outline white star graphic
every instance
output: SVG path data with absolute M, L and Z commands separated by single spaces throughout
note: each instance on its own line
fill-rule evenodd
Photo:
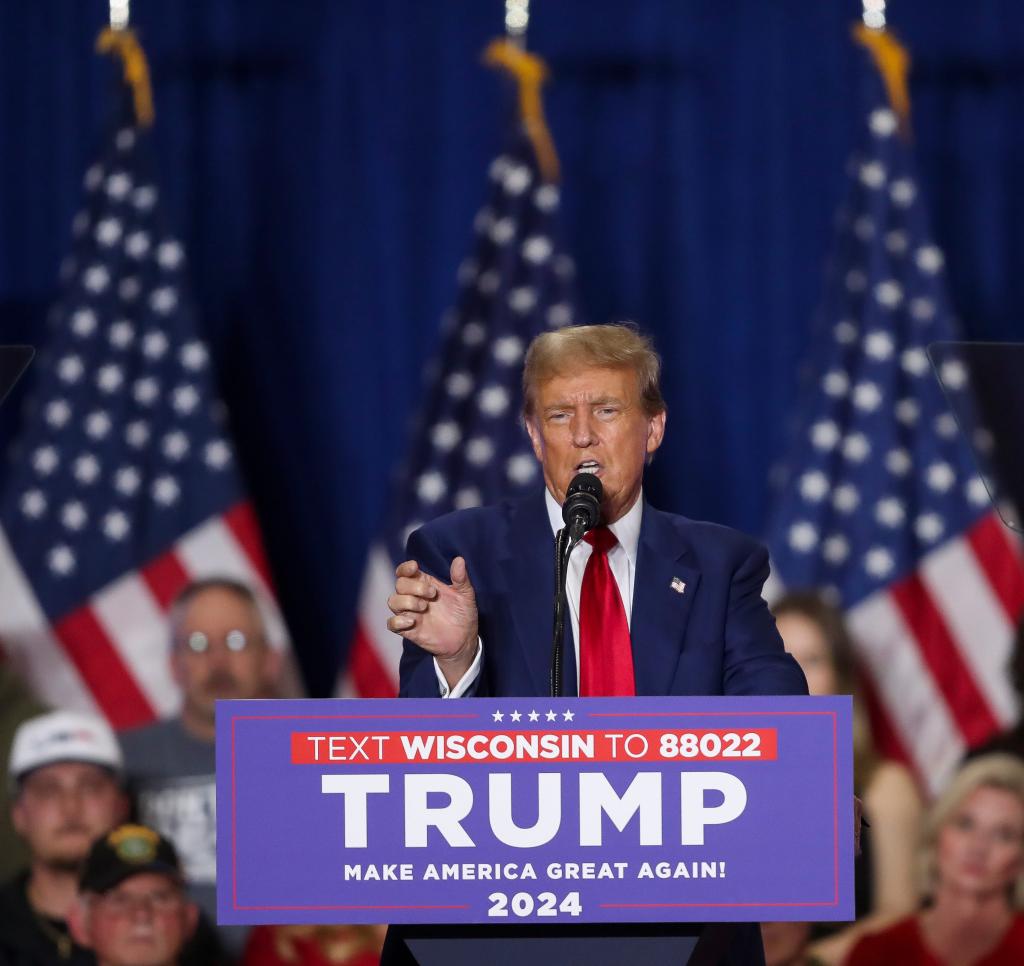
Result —
M 138 279 L 133 276 L 129 276 L 122 279 L 118 286 L 118 293 L 121 299 L 126 302 L 131 302 L 138 298 L 141 291 L 141 284 Z
M 184 258 L 184 251 L 182 245 L 174 239 L 169 239 L 160 243 L 157 248 L 156 257 L 158 264 L 165 269 L 172 270 L 178 267 L 182 262 Z
M 810 439 L 815 448 L 823 451 L 831 449 L 835 446 L 840 437 L 839 429 L 832 420 L 822 420 L 812 425 L 810 433 Z
M 556 720 L 557 716 L 556 712 L 552 711 L 548 711 L 546 715 L 546 720 L 550 722 Z
M 471 348 L 480 345 L 486 339 L 486 330 L 480 321 L 469 321 L 463 328 L 461 334 L 461 339 L 464 345 Z
M 522 246 L 523 257 L 532 264 L 539 265 L 547 261 L 551 256 L 553 249 L 551 242 L 547 237 L 540 235 L 536 235 L 530 237 L 525 240 Z
M 453 502 L 456 509 L 465 509 L 482 506 L 482 496 L 478 488 L 470 486 L 464 487 L 457 491 L 454 497 Z
M 528 483 L 535 477 L 537 470 L 537 464 L 532 454 L 524 453 L 515 456 L 509 459 L 507 465 L 507 473 L 509 480 L 518 485 L 524 485 Z
M 484 295 L 492 295 L 496 292 L 500 285 L 500 275 L 495 269 L 490 269 L 480 274 L 477 282 L 477 287 L 480 293 Z
M 842 320 L 834 326 L 833 333 L 836 341 L 844 345 L 852 344 L 857 339 L 858 333 L 858 328 L 852 321 L 846 320 Z
M 822 380 L 822 387 L 825 393 L 834 398 L 842 397 L 848 391 L 849 383 L 849 379 L 845 372 L 838 370 L 833 370 L 825 374 Z
M 904 370 L 909 374 L 915 376 L 920 376 L 928 370 L 929 364 L 927 355 L 922 348 L 915 347 L 905 350 L 901 356 L 901 364 Z
M 106 514 L 103 519 L 102 524 L 103 532 L 108 539 L 115 541 L 120 541 L 126 536 L 130 528 L 128 517 L 121 510 L 115 510 Z
M 445 452 L 452 450 L 459 442 L 461 438 L 461 431 L 457 422 L 453 420 L 446 420 L 435 425 L 430 432 L 431 440 L 434 446 Z
M 563 719 L 566 721 L 572 721 L 574 718 L 574 713 L 570 710 L 566 710 L 563 714 Z
M 96 457 L 90 453 L 85 453 L 76 458 L 73 464 L 73 473 L 76 479 L 84 485 L 90 485 L 96 481 L 100 473 L 100 464 Z
M 495 385 L 484 388 L 479 395 L 478 400 L 481 411 L 491 417 L 501 416 L 508 408 L 510 400 L 508 391 L 502 386 Z
M 892 338 L 887 332 L 875 330 L 867 334 L 864 345 L 866 354 L 875 360 L 884 361 L 891 357 L 894 349 L 894 343 Z
M 874 289 L 874 294 L 877 301 L 883 306 L 887 308 L 894 308 L 900 305 L 903 299 L 903 288 L 897 281 L 890 279 L 877 284 Z
M 204 345 L 196 339 L 183 345 L 180 351 L 179 356 L 180 361 L 183 366 L 190 371 L 195 372 L 204 368 L 208 360 L 208 353 Z
M 113 394 L 120 388 L 123 382 L 123 374 L 120 366 L 113 363 L 108 363 L 100 368 L 97 372 L 96 377 L 96 384 L 101 391 L 106 394 Z
M 908 238 L 906 232 L 900 229 L 895 229 L 888 232 L 885 236 L 885 245 L 889 252 L 894 255 L 900 255 L 906 252 L 908 245 Z
M 126 172 L 120 171 L 111 174 L 106 180 L 105 190 L 108 196 L 115 200 L 123 200 L 132 189 L 132 179 Z
M 876 384 L 872 382 L 866 381 L 857 384 L 854 389 L 853 396 L 853 400 L 855 407 L 865 412 L 872 412 L 878 408 L 882 400 L 882 393 Z
M 935 541 L 941 536 L 944 530 L 944 525 L 941 517 L 935 513 L 929 512 L 921 515 L 915 520 L 914 529 L 917 536 L 922 540 L 930 543 Z
M 847 436 L 843 441 L 842 450 L 843 456 L 853 462 L 861 462 L 870 454 L 871 448 L 869 440 L 865 434 L 858 432 L 854 432 Z
M 174 503 L 178 500 L 180 493 L 180 488 L 177 482 L 173 477 L 166 475 L 162 475 L 154 480 L 151 491 L 154 500 L 161 505 L 168 506 Z
M 81 377 L 84 371 L 84 366 L 80 357 L 73 354 L 64 357 L 58 362 L 57 369 L 59 379 L 66 383 L 72 384 L 78 381 Z
M 954 470 L 948 463 L 939 461 L 931 464 L 926 471 L 926 484 L 935 491 L 944 493 L 952 487 L 956 479 Z
M 899 448 L 895 448 L 888 453 L 886 457 L 886 466 L 889 471 L 897 476 L 903 476 L 910 470 L 912 463 L 909 455 L 905 449 Z
M 905 516 L 904 504 L 899 500 L 892 497 L 887 497 L 878 501 L 875 508 L 875 518 L 885 527 L 894 528 L 899 526 L 904 522 Z
M 47 507 L 47 501 L 45 496 L 41 490 L 37 489 L 32 489 L 23 494 L 20 501 L 20 507 L 24 515 L 32 519 L 37 519 L 44 513 Z
M 199 394 L 194 386 L 187 384 L 183 384 L 174 389 L 172 395 L 172 404 L 175 411 L 182 415 L 189 415 L 194 411 L 199 402 Z
M 865 556 L 865 568 L 871 576 L 878 578 L 882 578 L 888 575 L 892 570 L 894 566 L 894 562 L 891 553 L 883 547 L 873 547 Z
M 146 445 L 150 436 L 150 432 L 148 424 L 142 420 L 135 420 L 127 426 L 125 434 L 126 441 L 134 448 L 139 449 Z
M 537 294 L 535 288 L 528 286 L 520 286 L 510 291 L 509 296 L 509 306 L 516 312 L 520 314 L 525 314 L 531 311 L 537 303 Z
M 500 245 L 509 241 L 515 235 L 516 225 L 514 219 L 507 217 L 502 217 L 493 223 L 490 227 L 489 236 L 494 243 Z
M 529 721 L 534 722 L 538 721 L 540 716 L 538 712 L 534 710 L 531 710 L 528 715 Z
M 55 399 L 48 403 L 45 408 L 44 415 L 45 420 L 51 426 L 58 429 L 62 428 L 69 420 L 71 413 L 71 409 L 68 403 L 63 399 Z
M 47 555 L 48 564 L 51 570 L 58 576 L 65 576 L 71 573 L 75 569 L 76 563 L 76 558 L 71 548 L 64 544 L 60 544 L 53 547 Z
M 533 176 L 529 168 L 524 165 L 512 163 L 507 166 L 502 179 L 504 190 L 509 194 L 514 196 L 520 194 L 528 188 L 532 182 Z
M 231 450 L 225 440 L 219 439 L 207 443 L 204 449 L 204 460 L 209 467 L 216 470 L 221 469 L 227 465 L 231 458 Z
M 117 218 L 109 217 L 102 220 L 98 223 L 94 232 L 94 236 L 98 244 L 104 247 L 109 247 L 114 245 L 120 240 L 122 233 L 122 228 L 121 223 Z
M 88 515 L 84 505 L 81 501 L 73 500 L 65 504 L 61 510 L 61 520 L 65 528 L 74 531 L 82 530 L 87 521 Z
M 504 365 L 510 366 L 518 364 L 523 354 L 523 343 L 521 339 L 515 336 L 503 336 L 494 342 L 493 353 L 497 361 Z
M 915 254 L 915 261 L 919 269 L 927 274 L 934 275 L 942 269 L 944 264 L 944 257 L 940 249 L 934 245 L 927 245 L 919 248 Z
M 494 446 L 490 439 L 486 437 L 481 436 L 471 439 L 468 443 L 466 449 L 466 455 L 469 462 L 476 466 L 481 466 L 486 464 L 493 458 L 494 452 Z
M 427 503 L 435 503 L 447 493 L 447 484 L 443 475 L 435 470 L 430 470 L 419 477 L 416 484 L 416 490 L 418 498 Z
M 829 490 L 829 482 L 827 476 L 821 471 L 815 470 L 804 473 L 800 478 L 799 489 L 802 497 L 813 502 L 818 502 L 826 496 Z
M 59 464 L 59 456 L 57 451 L 53 446 L 48 445 L 37 448 L 33 453 L 32 458 L 33 467 L 40 476 L 48 476 L 56 469 Z
M 916 196 L 916 188 L 912 180 L 908 178 L 901 178 L 892 182 L 890 186 L 890 195 L 893 201 L 898 207 L 907 208 L 913 201 Z
M 162 443 L 162 449 L 165 456 L 172 461 L 180 461 L 188 452 L 190 447 L 188 439 L 185 433 L 179 430 L 175 430 L 164 436 Z
M 860 499 L 859 492 L 853 484 L 846 483 L 835 488 L 832 501 L 835 508 L 841 512 L 848 513 L 852 512 L 859 505 Z
M 152 185 L 146 185 L 136 188 L 132 194 L 131 200 L 134 207 L 142 211 L 146 211 L 153 207 L 157 199 L 157 190 Z
M 499 722 L 503 721 L 504 715 L 500 710 L 493 712 L 493 719 L 495 722 Z
M 112 421 L 108 413 L 98 410 L 88 414 L 85 421 L 85 430 L 87 435 L 94 439 L 100 440 L 105 438 L 110 432 L 112 425 Z
M 897 420 L 907 425 L 912 425 L 917 422 L 920 414 L 920 407 L 916 400 L 910 398 L 906 398 L 898 402 L 894 410 Z
M 520 712 L 517 710 L 512 712 L 510 716 L 510 720 L 514 722 L 519 722 L 522 716 Z
M 806 521 L 801 521 L 793 524 L 789 529 L 788 540 L 791 547 L 798 552 L 805 553 L 811 551 L 818 543 L 818 533 L 814 525 Z
M 845 561 L 849 554 L 849 544 L 845 537 L 839 534 L 835 534 L 830 536 L 824 540 L 822 547 L 824 557 L 829 562 L 833 564 L 839 564 Z
M 556 303 L 549 308 L 547 314 L 547 325 L 551 328 L 560 328 L 569 324 L 572 320 L 572 313 L 570 307 L 564 303 Z
M 147 376 L 136 380 L 133 386 L 133 395 L 136 401 L 141 405 L 148 406 L 153 404 L 159 395 L 160 389 L 159 382 L 155 377 Z
M 134 328 L 131 322 L 126 319 L 120 319 L 111 324 L 108 333 L 108 337 L 111 344 L 116 348 L 123 349 L 128 347 L 132 342 L 134 338 Z
M 559 191 L 556 185 L 545 184 L 537 188 L 534 194 L 534 202 L 539 209 L 544 212 L 549 212 L 555 209 L 559 203 Z
M 135 467 L 129 466 L 123 466 L 118 468 L 114 475 L 114 486 L 117 491 L 125 496 L 132 496 L 138 489 L 141 483 L 141 476 L 139 472 Z
M 74 334 L 80 337 L 85 338 L 91 335 L 95 330 L 97 326 L 97 317 L 95 312 L 91 309 L 87 307 L 82 307 L 74 311 L 71 316 L 71 327 Z
M 445 383 L 445 387 L 448 394 L 456 399 L 461 399 L 466 397 L 472 391 L 473 385 L 473 379 L 469 374 L 463 371 L 457 371 L 449 375 Z
M 869 126 L 872 133 L 880 137 L 886 137 L 892 134 L 897 128 L 897 119 L 895 113 L 891 110 L 887 108 L 877 108 L 869 114 Z
M 157 313 L 165 315 L 171 312 L 178 305 L 178 295 L 177 290 L 169 286 L 163 286 L 154 290 L 151 294 L 149 300 L 150 307 Z
M 166 352 L 169 345 L 169 341 L 166 335 L 160 331 L 155 331 L 146 334 L 142 341 L 142 350 L 144 355 L 148 358 L 154 360 L 159 360 Z
M 97 264 L 91 266 L 83 272 L 82 280 L 84 287 L 89 291 L 95 293 L 101 293 L 106 289 L 110 281 L 110 275 L 106 267 Z
M 886 177 L 886 169 L 879 161 L 871 161 L 861 165 L 859 172 L 859 178 L 864 185 L 870 188 L 879 188 L 885 183 Z

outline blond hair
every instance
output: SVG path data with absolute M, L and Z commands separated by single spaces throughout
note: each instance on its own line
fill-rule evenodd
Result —
M 926 818 L 922 838 L 922 878 L 926 895 L 934 891 L 937 874 L 935 855 L 939 833 L 968 797 L 980 788 L 993 788 L 1008 792 L 1016 797 L 1024 808 L 1024 762 L 1012 755 L 1003 753 L 990 753 L 971 760 L 958 771 L 949 785 L 932 806 Z M 1016 908 L 1024 908 L 1024 868 L 1010 889 L 1011 904 Z
M 661 361 L 648 337 L 639 333 L 634 325 L 626 323 L 572 326 L 538 335 L 531 343 L 526 354 L 523 375 L 523 417 L 529 419 L 533 413 L 534 397 L 538 386 L 552 378 L 574 373 L 587 368 L 630 368 L 636 373 L 642 406 L 646 415 L 653 416 L 667 409 L 659 385 Z

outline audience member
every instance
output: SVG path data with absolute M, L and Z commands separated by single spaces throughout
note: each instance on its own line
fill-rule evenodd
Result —
M 1012 728 L 994 736 L 982 745 L 972 750 L 968 756 L 972 757 L 997 752 L 1012 754 L 1024 760 L 1024 715 L 1020 715 Z M 1008 676 L 1017 698 L 1018 708 L 1024 710 L 1024 618 L 1017 628 L 1008 664 Z
M 862 854 L 855 865 L 857 925 L 833 929 L 816 927 L 806 953 L 812 962 L 840 963 L 862 932 L 913 911 L 919 900 L 914 860 L 924 806 L 916 784 L 906 766 L 880 757 L 873 742 L 869 720 L 861 696 L 852 643 L 838 611 L 813 592 L 791 592 L 776 602 L 772 609 L 787 651 L 797 660 L 805 674 L 811 695 L 851 694 L 853 698 L 855 789 L 863 801 L 864 815 L 870 828 L 862 837 Z M 799 926 L 791 924 L 765 931 L 766 946 L 770 939 L 780 950 L 793 946 Z M 792 936 L 780 935 L 788 929 Z
M 25 720 L 42 714 L 46 709 L 33 695 L 26 684 L 0 652 L 0 762 L 8 759 L 15 731 Z M 15 831 L 10 819 L 11 800 L 7 784 L 0 781 L 0 882 L 6 881 L 29 862 L 29 855 L 24 843 Z
M 365 925 L 273 925 L 255 927 L 247 944 L 242 966 L 378 966 L 387 926 Z
M 175 843 L 189 889 L 211 920 L 216 922 L 215 773 L 215 703 L 217 699 L 270 697 L 280 662 L 278 652 L 267 644 L 263 622 L 254 593 L 246 586 L 227 578 L 201 580 L 186 587 L 171 606 L 169 660 L 183 694 L 180 716 L 122 734 L 129 784 L 137 799 L 139 818 Z M 242 927 L 220 927 L 221 938 L 233 956 L 241 953 L 247 931 Z
M 119 784 L 122 756 L 113 732 L 104 721 L 90 716 L 66 712 L 51 712 L 26 721 L 16 731 L 7 768 L 13 802 L 11 813 L 14 827 L 29 850 L 29 867 L 0 889 L 0 962 L 7 966 L 84 966 L 93 962 L 91 954 L 73 941 L 66 920 L 76 898 L 79 874 L 92 842 L 125 818 L 129 804 Z
M 1003 753 L 978 758 L 965 765 L 930 811 L 924 832 L 923 865 L 928 902 L 922 911 L 859 940 L 848 959 L 849 966 L 872 966 L 882 963 L 919 964 L 926 966 L 1001 966 L 1024 963 L 1024 917 L 1019 910 L 1024 899 L 1024 762 Z
M 172 844 L 149 827 L 128 824 L 119 826 L 95 842 L 88 856 L 80 880 L 80 896 L 71 912 L 70 927 L 77 942 L 94 951 L 98 966 L 178 966 L 183 948 L 197 926 L 198 908 L 185 894 L 180 865 Z

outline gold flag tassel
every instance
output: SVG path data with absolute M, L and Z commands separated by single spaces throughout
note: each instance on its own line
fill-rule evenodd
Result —
M 853 27 L 854 39 L 867 49 L 875 62 L 887 91 L 890 103 L 898 118 L 901 132 L 907 137 L 910 132 L 910 103 L 907 79 L 910 63 L 910 57 L 906 50 L 893 35 L 884 29 L 870 28 L 860 22 Z
M 559 178 L 559 163 L 555 147 L 544 117 L 541 95 L 541 87 L 549 75 L 548 68 L 542 59 L 523 50 L 513 42 L 505 39 L 498 39 L 491 42 L 484 51 L 483 60 L 487 65 L 508 71 L 517 83 L 518 87 L 520 117 L 534 150 L 541 173 L 545 181 L 557 182 Z
M 97 53 L 115 55 L 121 58 L 124 70 L 124 79 L 131 89 L 137 123 L 141 126 L 150 127 L 155 117 L 148 66 L 145 55 L 133 31 L 129 29 L 120 29 L 106 28 L 100 34 L 96 43 Z

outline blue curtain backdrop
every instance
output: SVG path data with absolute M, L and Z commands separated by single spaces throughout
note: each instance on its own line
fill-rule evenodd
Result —
M 165 209 L 188 246 L 193 284 L 311 693 L 327 694 L 348 637 L 366 547 L 383 515 L 389 477 L 401 454 L 424 363 L 431 354 L 484 187 L 485 167 L 499 144 L 508 91 L 478 61 L 484 43 L 502 30 L 502 0 L 134 0 L 131 12 L 153 70 Z M 534 0 L 529 43 L 553 68 L 547 112 L 563 165 L 566 237 L 579 265 L 579 290 L 588 321 L 634 318 L 653 334 L 665 358 L 669 438 L 651 473 L 647 492 L 664 508 L 760 532 L 769 509 L 768 469 L 784 440 L 853 133 L 859 56 L 848 35 L 861 4 L 845 0 Z M 952 296 L 969 337 L 1024 339 L 1024 6 L 1017 0 L 893 0 L 889 18 L 915 57 L 911 85 L 916 146 L 938 241 L 946 251 Z M 91 52 L 108 7 L 99 0 L 0 0 L 0 341 L 39 342 L 81 192 L 80 182 L 110 111 L 112 65 Z M 17 429 L 16 398 L 1 418 L 5 436 Z

